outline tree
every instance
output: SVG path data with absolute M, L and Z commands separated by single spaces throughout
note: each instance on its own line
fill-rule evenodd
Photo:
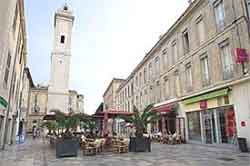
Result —
M 153 123 L 159 120 L 160 118 L 159 114 L 155 111 L 151 110 L 153 109 L 153 104 L 149 104 L 141 113 L 136 107 L 137 106 L 133 106 L 133 115 L 131 116 L 120 116 L 120 118 L 125 120 L 127 122 L 131 123 L 135 126 L 136 130 L 136 136 L 138 137 L 142 137 L 143 135 L 147 130 L 148 123 L 149 124 Z
M 47 128 L 49 132 L 48 131 L 48 135 L 55 134 L 53 135 L 57 135 L 56 131 L 57 127 L 57 123 L 54 121 L 47 121 L 43 122 L 41 126 L 42 128 L 46 127 Z
M 68 114 L 66 114 L 58 110 L 54 110 L 50 112 L 54 112 L 55 116 L 55 119 L 56 127 L 58 130 L 58 134 L 62 135 L 62 137 L 71 137 L 73 131 L 76 131 L 77 127 L 80 123 L 80 121 L 83 115 L 81 114 L 76 114 L 72 112 L 71 112 Z
M 96 121 L 90 118 L 87 119 L 86 119 L 82 122 L 82 126 L 80 126 L 86 130 L 89 130 L 90 132 L 91 137 L 95 136 L 94 135 L 94 129 L 96 129 Z

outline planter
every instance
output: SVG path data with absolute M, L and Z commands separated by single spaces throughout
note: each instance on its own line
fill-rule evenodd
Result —
M 57 158 L 62 157 L 76 157 L 77 155 L 77 154 L 79 147 L 79 139 L 75 138 L 70 138 L 72 139 L 57 139 L 56 144 L 56 156 Z
M 132 152 L 151 152 L 151 142 L 150 138 L 142 137 L 138 137 L 132 138 L 131 136 L 129 144 L 129 151 Z

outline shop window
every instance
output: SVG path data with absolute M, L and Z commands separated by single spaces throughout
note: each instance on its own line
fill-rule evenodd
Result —
M 200 118 L 200 112 L 189 112 L 191 113 L 187 113 L 188 127 L 188 132 L 189 138 L 190 140 L 201 141 L 201 133 Z

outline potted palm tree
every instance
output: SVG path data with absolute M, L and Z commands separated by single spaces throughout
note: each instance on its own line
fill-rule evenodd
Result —
M 54 122 L 57 129 L 57 132 L 54 128 L 53 132 L 56 137 L 56 157 L 76 156 L 77 156 L 77 152 L 79 148 L 79 139 L 73 135 L 73 132 L 76 131 L 76 130 L 80 123 L 81 117 L 83 115 L 79 114 L 76 114 L 72 113 L 66 114 L 57 110 L 54 110 L 55 117 L 55 121 Z M 49 123 L 47 123 L 47 127 L 49 127 Z M 50 132 L 50 128 L 48 128 L 49 130 Z
M 134 105 L 133 108 L 133 115 L 128 117 L 127 116 L 123 116 L 119 118 L 126 120 L 124 121 L 131 123 L 135 128 L 136 129 L 135 138 L 130 138 L 130 151 L 139 152 L 146 152 L 146 151 L 150 152 L 151 150 L 151 142 L 149 137 L 143 137 L 144 133 L 147 133 L 147 125 L 155 122 L 159 120 L 159 116 L 157 112 L 153 111 L 152 112 L 153 104 L 150 105 L 148 105 L 144 110 L 140 112 Z
M 85 119 L 85 120 L 81 125 L 82 128 L 86 130 L 84 131 L 88 131 L 89 137 L 94 138 L 96 136 L 94 132 L 94 131 L 96 128 L 96 123 L 93 119 L 89 118 L 87 119 Z

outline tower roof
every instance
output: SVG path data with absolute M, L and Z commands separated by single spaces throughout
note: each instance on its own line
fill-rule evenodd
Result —
M 63 6 L 56 11 L 54 19 L 54 26 L 56 26 L 56 17 L 62 17 L 67 19 L 72 20 L 72 24 L 74 21 L 73 11 L 72 11 L 67 3 L 66 2 Z

